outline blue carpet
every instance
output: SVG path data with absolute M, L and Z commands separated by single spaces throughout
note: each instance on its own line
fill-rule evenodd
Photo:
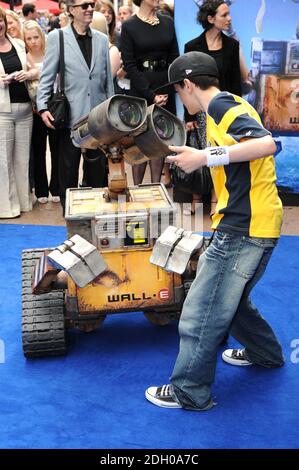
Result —
M 23 356 L 21 342 L 21 249 L 58 245 L 67 238 L 63 227 L 0 225 L 1 262 L 0 267 L 0 348 L 0 448 L 99 448 L 103 449 L 132 448 L 198 449 L 209 448 L 298 448 L 299 438 L 298 416 L 299 352 L 291 347 L 291 341 L 299 337 L 298 294 L 298 267 L 299 237 L 282 237 L 263 280 L 255 289 L 253 297 L 281 339 L 286 357 L 286 367 L 274 370 L 265 370 L 257 367 L 235 368 L 218 361 L 217 378 L 213 391 L 217 398 L 218 406 L 204 413 L 161 409 L 150 404 L 143 398 L 146 386 L 167 382 L 176 356 L 178 345 L 177 324 L 160 328 L 151 325 L 141 313 L 109 315 L 101 330 L 86 334 L 72 329 L 69 333 L 69 351 L 67 357 L 27 360 Z M 230 338 L 230 346 L 235 344 Z

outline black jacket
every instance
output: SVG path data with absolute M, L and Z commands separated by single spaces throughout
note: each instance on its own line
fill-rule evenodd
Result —
M 223 33 L 221 33 L 223 46 L 222 51 L 223 57 L 221 70 L 219 70 L 219 76 L 220 90 L 230 92 L 239 96 L 242 94 L 241 87 L 241 78 L 239 56 L 239 41 L 229 37 Z M 184 52 L 199 51 L 208 54 L 210 53 L 206 40 L 205 31 L 201 35 L 190 41 L 185 44 Z M 195 120 L 187 113 L 185 113 L 185 117 L 186 121 Z

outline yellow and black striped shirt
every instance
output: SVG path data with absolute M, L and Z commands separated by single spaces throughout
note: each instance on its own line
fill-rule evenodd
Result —
M 274 159 L 272 155 L 267 157 L 246 162 L 232 163 L 227 166 L 211 167 L 211 173 L 218 202 L 212 225 L 213 229 L 242 234 L 254 237 L 269 238 L 279 238 L 282 220 L 282 204 L 276 186 L 276 177 Z M 220 92 L 210 102 L 207 114 L 207 140 L 209 146 L 230 146 L 250 138 L 257 138 L 271 134 L 262 125 L 259 116 L 253 107 L 243 99 L 227 92 Z

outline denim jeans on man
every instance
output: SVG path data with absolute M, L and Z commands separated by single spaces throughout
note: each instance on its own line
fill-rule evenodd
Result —
M 277 367 L 283 365 L 284 361 L 281 347 L 272 329 L 262 317 L 249 298 L 250 292 L 263 274 L 278 239 L 256 238 L 216 231 L 211 244 L 199 260 L 196 277 L 185 301 L 179 325 L 180 341 L 180 349 L 171 378 L 174 396 L 185 409 L 207 410 L 213 406 L 210 387 L 214 380 L 218 348 L 227 331 L 245 347 L 246 358 L 253 363 L 266 367 Z

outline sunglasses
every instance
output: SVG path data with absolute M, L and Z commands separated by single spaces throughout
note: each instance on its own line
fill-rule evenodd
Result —
M 95 2 L 88 2 L 84 3 L 76 5 L 70 5 L 75 8 L 76 7 L 81 7 L 81 9 L 86 10 L 87 10 L 89 6 L 93 9 L 95 8 Z

